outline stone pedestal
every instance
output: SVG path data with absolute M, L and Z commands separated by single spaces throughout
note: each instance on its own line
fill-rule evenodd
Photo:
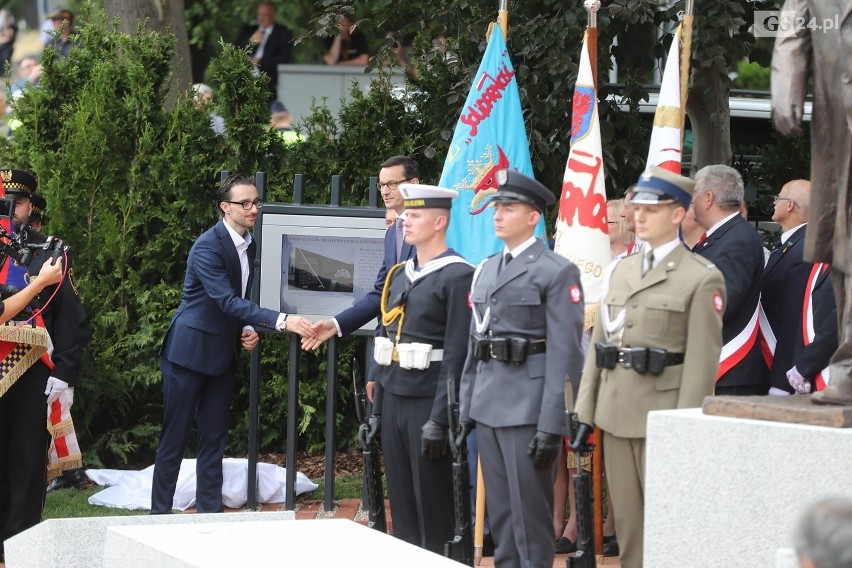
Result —
M 775 566 L 777 550 L 790 546 L 793 528 L 804 508 L 818 499 L 835 495 L 852 498 L 852 429 L 845 429 L 704 415 L 700 409 L 651 412 L 648 419 L 645 499 L 645 567 L 672 568 L 716 566 L 759 568 Z
M 263 521 L 235 524 L 218 524 L 167 526 L 127 526 L 111 527 L 108 531 L 103 566 L 129 568 L 189 568 L 293 566 L 331 567 L 336 566 L 367 566 L 374 568 L 458 568 L 460 564 L 349 520 L 330 519 L 289 522 Z
M 213 524 L 231 526 L 246 523 L 294 521 L 296 515 L 293 511 L 278 512 L 251 512 L 220 514 L 150 515 L 56 519 L 47 520 L 5 541 L 5 559 L 8 568 L 43 568 L 47 566 L 60 566 L 64 568 L 74 568 L 113 567 L 126 565 L 126 558 L 119 562 L 105 562 L 104 551 L 108 528 L 117 526 L 136 527 L 167 525 L 167 530 L 174 530 L 174 526 L 191 525 L 198 527 Z M 156 563 L 147 566 L 162 566 Z

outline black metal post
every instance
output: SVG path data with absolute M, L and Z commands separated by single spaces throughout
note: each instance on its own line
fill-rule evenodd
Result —
M 331 190 L 330 205 L 333 207 L 339 207 L 340 205 L 341 179 L 341 175 L 333 175 L 331 182 Z
M 290 335 L 288 386 L 287 426 L 287 446 L 285 492 L 285 510 L 294 510 L 295 498 L 295 485 L 297 469 L 296 459 L 297 437 L 297 413 L 299 388 L 298 381 L 298 373 L 300 346 L 300 342 L 297 336 Z
M 261 342 L 251 353 L 250 360 L 249 422 L 249 430 L 247 468 L 247 509 L 252 510 L 258 510 L 257 489 L 257 472 L 258 450 L 260 372 Z M 261 248 L 263 213 L 261 208 L 258 212 L 257 230 L 253 234 L 253 240 L 256 246 L 254 262 L 254 269 L 250 299 L 256 304 L 260 304 L 261 256 Z M 256 172 L 255 178 L 259 198 L 263 201 L 266 191 L 266 179 L 265 172 Z
M 377 200 L 378 190 L 377 192 L 378 177 L 372 175 L 369 179 L 368 192 L 369 200 L 368 202 L 370 207 L 377 207 Z
M 304 174 L 295 174 L 294 179 L 294 196 L 293 201 L 294 205 L 303 205 L 304 187 Z
M 330 511 L 333 506 L 335 470 L 335 434 L 336 400 L 337 356 L 336 337 L 332 336 L 328 341 L 327 362 L 326 422 L 325 437 L 325 468 L 324 477 L 325 481 L 324 506 L 326 511 Z

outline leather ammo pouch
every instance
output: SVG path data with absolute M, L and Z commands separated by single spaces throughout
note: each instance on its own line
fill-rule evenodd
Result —
M 388 338 L 379 336 L 375 338 L 374 345 L 374 359 L 377 364 L 386 366 L 391 364 L 394 345 Z
M 614 369 L 618 361 L 618 346 L 614 344 L 605 342 L 599 342 L 595 344 L 596 364 L 598 368 L 609 369 Z
M 660 375 L 663 371 L 667 362 L 667 350 L 656 348 L 648 348 L 648 372 L 653 375 Z
M 641 374 L 647 373 L 648 367 L 648 348 L 630 348 L 630 362 L 633 369 L 637 372 Z
M 474 333 L 471 337 L 471 347 L 474 359 L 481 361 L 488 361 L 490 358 L 490 339 L 484 335 L 479 333 Z
M 509 361 L 509 348 L 507 340 L 504 338 L 492 337 L 490 340 L 490 355 L 497 360 L 504 363 Z
M 527 353 L 527 347 L 529 343 L 528 339 L 521 337 L 508 337 L 507 339 L 509 355 L 509 362 L 519 364 L 525 361 Z

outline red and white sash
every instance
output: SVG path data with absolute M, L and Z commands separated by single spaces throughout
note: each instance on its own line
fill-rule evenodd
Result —
M 719 370 L 717 376 L 717 381 L 721 378 L 738 363 L 741 361 L 752 348 L 757 340 L 758 332 L 758 324 L 760 309 L 760 303 L 758 298 L 758 303 L 752 316 L 746 326 L 733 338 L 722 347 L 720 358 Z
M 815 337 L 813 305 L 813 292 L 817 281 L 821 275 L 826 273 L 830 268 L 827 263 L 818 263 L 813 265 L 807 283 L 803 304 L 803 318 L 802 316 L 803 327 L 802 332 L 805 346 L 811 345 Z M 815 382 L 817 391 L 823 390 L 829 382 L 829 367 L 826 367 L 816 375 Z
M 777 340 L 761 304 L 759 304 L 759 322 L 761 353 L 768 369 L 772 369 Z

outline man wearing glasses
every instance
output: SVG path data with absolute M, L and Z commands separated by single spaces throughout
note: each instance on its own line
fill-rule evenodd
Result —
M 783 234 L 771 253 L 764 271 L 761 292 L 761 310 L 760 327 L 766 361 L 769 368 L 769 395 L 805 394 L 825 387 L 825 379 L 817 380 L 837 346 L 837 319 L 830 276 L 826 266 L 803 260 L 804 245 L 810 204 L 810 182 L 806 180 L 793 180 L 784 185 L 778 196 L 774 197 L 773 221 L 779 223 Z M 810 326 L 807 319 L 810 312 Z
M 414 257 L 416 252 L 414 246 L 404 241 L 402 228 L 404 204 L 399 188 L 400 183 L 419 184 L 419 167 L 416 161 L 406 156 L 394 156 L 382 163 L 379 175 L 379 189 L 387 209 L 395 211 L 398 216 L 395 224 L 389 227 L 384 238 L 384 258 L 375 283 L 374 289 L 349 308 L 330 319 L 320 320 L 313 324 L 314 337 L 303 337 L 302 348 L 306 350 L 315 350 L 333 335 L 340 337 L 350 334 L 380 314 L 380 300 L 387 273 L 390 267 Z M 372 401 L 372 383 L 368 383 L 368 392 Z
M 259 337 L 253 325 L 304 335 L 311 335 L 310 322 L 299 316 L 285 314 L 262 308 L 247 299 L 253 268 L 255 245 L 250 234 L 262 206 L 254 179 L 241 173 L 227 177 L 218 189 L 216 200 L 220 221 L 196 240 L 189 253 L 181 302 L 171 322 L 160 352 L 164 397 L 164 418 L 153 478 L 151 514 L 171 513 L 178 475 L 191 424 L 197 422 L 197 477 L 196 506 L 198 513 L 222 512 L 222 462 L 228 431 L 228 417 L 235 380 L 235 365 L 239 345 L 250 352 L 258 345 Z

